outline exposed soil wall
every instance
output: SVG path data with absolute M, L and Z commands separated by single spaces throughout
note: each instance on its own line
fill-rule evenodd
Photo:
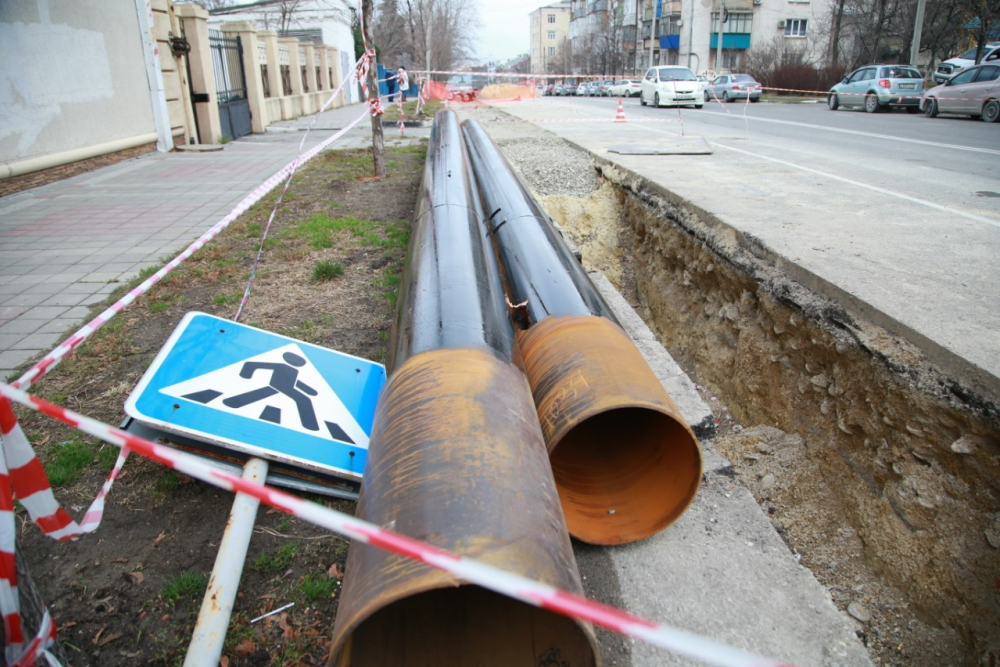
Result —
M 610 182 L 590 197 L 602 199 L 599 211 L 615 204 L 618 244 L 589 216 L 572 215 L 573 206 L 552 196 L 544 204 L 582 249 L 585 265 L 603 269 L 640 305 L 640 311 L 668 349 L 703 384 L 724 398 L 738 423 L 763 425 L 716 441 L 792 547 L 828 586 L 836 602 L 861 621 L 858 632 L 867 643 L 876 642 L 899 664 L 1000 664 L 1000 430 L 997 407 L 930 365 L 919 348 L 791 281 L 757 244 L 712 217 L 610 164 L 597 169 Z

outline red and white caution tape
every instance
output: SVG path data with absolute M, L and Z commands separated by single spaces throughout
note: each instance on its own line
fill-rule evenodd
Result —
M 1 383 L 0 395 L 79 429 L 88 434 L 161 463 L 177 471 L 231 492 L 241 492 L 284 512 L 357 541 L 389 551 L 446 572 L 461 579 L 534 606 L 588 622 L 710 664 L 726 667 L 780 667 L 781 663 L 759 657 L 683 630 L 652 622 L 617 609 L 453 553 L 281 491 L 222 471 L 195 456 L 153 443 Z

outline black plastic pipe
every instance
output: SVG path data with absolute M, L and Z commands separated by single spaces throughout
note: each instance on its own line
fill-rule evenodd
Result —
M 515 335 L 504 302 L 502 284 L 495 256 L 483 220 L 483 213 L 456 117 L 450 112 L 435 119 L 411 237 L 408 261 L 401 284 L 396 318 L 386 366 L 389 374 L 413 355 L 437 349 L 480 348 L 489 350 L 502 361 L 511 361 Z
M 601 316 L 616 322 L 613 314 L 544 212 L 477 121 L 467 120 L 462 125 L 474 174 L 487 216 L 488 223 L 498 251 L 513 305 L 524 303 L 531 325 L 549 316 Z

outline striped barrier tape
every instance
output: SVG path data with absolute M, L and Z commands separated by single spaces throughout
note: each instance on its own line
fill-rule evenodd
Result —
M 287 493 L 222 471 L 192 455 L 153 443 L 4 384 L 0 382 L 0 395 L 69 425 L 113 445 L 133 451 L 175 470 L 232 493 L 241 492 L 269 506 L 353 540 L 386 550 L 443 571 L 460 579 L 531 605 L 594 624 L 691 658 L 722 667 L 781 667 L 782 663 L 768 660 L 680 629 L 653 622 L 588 599 L 450 552 Z

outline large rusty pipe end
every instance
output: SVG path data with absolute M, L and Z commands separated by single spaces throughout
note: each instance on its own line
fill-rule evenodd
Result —
M 481 349 L 444 349 L 412 355 L 394 371 L 384 389 L 377 408 L 357 515 L 363 519 L 477 560 L 578 594 L 583 592 L 527 381 L 520 369 Z M 443 665 L 478 665 L 484 667 L 555 665 L 594 667 L 600 660 L 591 626 L 460 581 L 443 572 L 365 544 L 353 543 L 349 551 L 343 588 L 334 630 L 330 665 L 340 667 L 439 667 Z
M 621 328 L 606 318 L 587 316 L 549 317 L 518 334 L 525 369 L 532 391 L 569 532 L 573 537 L 592 544 L 622 544 L 644 539 L 667 527 L 683 514 L 695 497 L 702 474 L 702 454 L 697 439 L 635 345 Z

